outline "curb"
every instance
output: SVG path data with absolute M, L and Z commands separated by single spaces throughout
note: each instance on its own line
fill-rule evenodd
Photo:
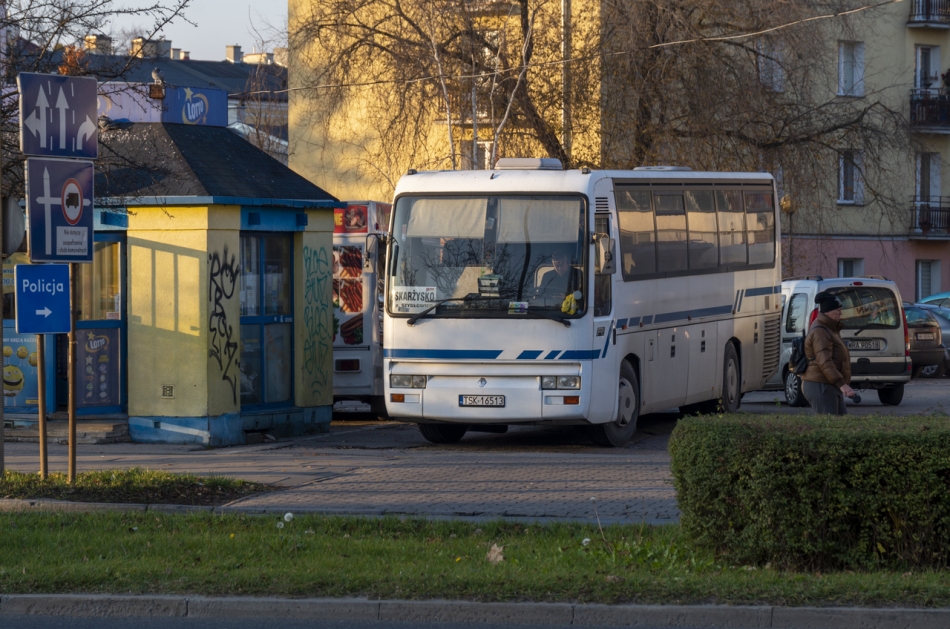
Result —
M 440 600 L 421 601 L 391 600 L 377 601 L 361 598 L 340 598 L 289 599 L 257 597 L 110 596 L 106 595 L 30 595 L 0 595 L 0 617 L 36 615 L 97 617 L 101 618 L 141 617 L 251 618 L 333 620 L 422 623 L 431 622 L 517 624 L 547 626 L 696 627 L 730 629 L 938 629 L 950 626 L 950 609 L 803 607 L 696 605 L 612 605 L 557 603 L 486 603 Z

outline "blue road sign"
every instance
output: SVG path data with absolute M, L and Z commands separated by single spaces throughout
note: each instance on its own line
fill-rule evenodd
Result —
M 19 73 L 18 78 L 20 101 L 20 149 L 25 155 L 94 159 L 98 157 L 97 93 L 98 83 L 94 77 L 76 77 L 29 73 Z
M 27 158 L 27 197 L 28 229 L 30 260 L 34 262 L 73 262 L 92 263 L 94 218 L 93 205 L 93 189 L 94 171 L 93 164 L 87 161 Z
M 14 266 L 16 331 L 21 334 L 36 333 L 57 334 L 70 332 L 70 285 L 68 264 L 29 265 L 22 264 Z

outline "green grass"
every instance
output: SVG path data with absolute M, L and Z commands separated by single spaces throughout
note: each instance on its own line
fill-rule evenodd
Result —
M 50 474 L 45 481 L 39 475 L 8 471 L 0 477 L 0 498 L 38 499 L 42 498 L 85 502 L 201 505 L 221 505 L 242 497 L 275 489 L 269 486 L 225 477 L 200 477 L 190 474 L 178 474 L 134 468 L 126 470 L 110 470 L 78 473 L 74 484 L 68 484 L 66 474 Z
M 821 605 L 867 605 L 950 606 L 950 577 L 947 573 L 849 572 L 826 574 L 784 572 L 761 566 L 719 566 L 711 555 L 696 551 L 684 540 L 679 526 L 605 526 L 603 539 L 596 525 L 567 524 L 531 525 L 496 522 L 478 524 L 466 522 L 298 516 L 287 522 L 275 516 L 201 515 L 21 513 L 0 515 L 0 591 L 7 593 L 79 592 L 294 596 L 366 596 L 376 598 L 440 598 L 494 601 L 543 601 Z M 504 561 L 494 565 L 485 558 L 493 543 L 503 547 Z

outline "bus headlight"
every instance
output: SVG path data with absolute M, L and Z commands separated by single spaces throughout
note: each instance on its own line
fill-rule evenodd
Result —
M 422 389 L 426 388 L 427 377 L 422 375 L 390 374 L 390 386 L 393 388 L 413 388 Z
M 541 386 L 542 390 L 552 390 L 557 388 L 557 376 L 541 376 Z
M 581 388 L 581 378 L 578 376 L 558 376 L 557 389 L 572 389 L 576 390 Z

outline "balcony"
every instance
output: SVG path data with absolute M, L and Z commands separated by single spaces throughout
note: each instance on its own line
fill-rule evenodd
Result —
M 946 29 L 950 28 L 950 0 L 911 0 L 910 7 L 910 15 L 908 21 L 907 26 L 911 28 L 933 28 Z
M 910 238 L 923 239 L 950 239 L 950 197 L 931 197 L 925 200 L 915 196 L 912 201 Z
M 950 96 L 946 91 L 933 88 L 916 88 L 911 90 L 910 99 L 910 124 L 918 131 L 943 134 L 950 134 Z

